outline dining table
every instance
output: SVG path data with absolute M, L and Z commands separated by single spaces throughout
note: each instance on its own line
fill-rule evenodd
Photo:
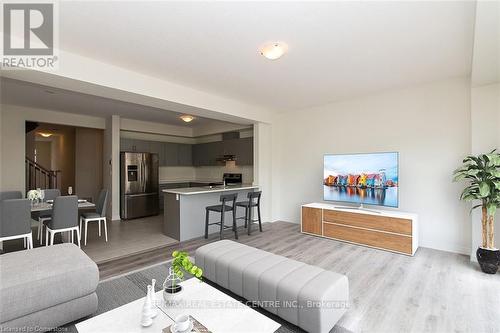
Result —
M 49 202 L 40 202 L 38 203 L 33 203 L 31 206 L 31 212 L 39 212 L 43 211 L 52 210 L 53 203 Z M 88 209 L 95 208 L 95 204 L 85 200 L 79 200 L 78 203 L 78 209 Z

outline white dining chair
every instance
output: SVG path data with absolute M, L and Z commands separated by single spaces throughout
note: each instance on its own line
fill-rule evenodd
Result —
M 46 246 L 54 244 L 54 237 L 56 233 L 70 232 L 70 236 L 71 242 L 74 242 L 74 234 L 76 231 L 78 245 L 80 248 L 80 230 L 78 226 L 78 198 L 75 196 L 59 196 L 54 201 L 52 219 L 45 223 L 46 233 Z
M 38 223 L 37 238 L 40 242 L 41 245 L 43 245 L 43 227 L 46 221 L 49 221 L 52 217 L 52 213 L 51 209 L 46 211 L 41 211 L 39 214 L 38 219 Z M 44 192 L 44 199 L 45 201 L 50 200 L 55 200 L 55 198 L 61 195 L 61 193 L 59 189 L 45 189 Z
M 96 205 L 96 212 L 89 212 L 83 213 L 80 217 L 80 235 L 84 234 L 82 229 L 83 225 L 85 229 L 84 244 L 85 245 L 87 244 L 88 230 L 88 222 L 98 222 L 98 232 L 100 238 L 101 234 L 101 221 L 104 225 L 104 230 L 106 243 L 108 241 L 107 226 L 106 214 L 106 210 L 108 198 L 108 193 L 107 189 L 103 189 L 100 193 Z
M 8 199 L 0 201 L 0 242 L 10 240 L 23 238 L 24 240 L 25 248 L 33 248 L 33 242 L 31 226 L 31 202 L 27 199 Z

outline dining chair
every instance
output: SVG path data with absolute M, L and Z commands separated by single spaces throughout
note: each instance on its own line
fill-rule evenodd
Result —
M 0 242 L 10 240 L 24 238 L 25 247 L 29 248 L 33 248 L 33 243 L 31 227 L 31 204 L 29 199 L 8 199 L 0 201 Z
M 78 226 L 78 197 L 73 195 L 74 196 L 59 196 L 54 199 L 52 218 L 45 222 L 46 234 L 46 246 L 49 246 L 49 234 L 50 236 L 50 245 L 54 245 L 54 235 L 57 233 L 70 232 L 71 236 L 70 235 L 71 242 L 74 242 L 74 232 L 76 232 L 78 245 L 80 248 L 80 230 Z
M 43 245 L 43 229 L 44 223 L 52 218 L 52 210 L 45 210 L 47 211 L 43 211 L 39 212 L 38 218 L 38 222 L 37 239 L 40 240 L 40 244 Z M 59 189 L 45 189 L 44 192 L 44 199 L 45 201 L 50 200 L 55 200 L 56 197 L 61 196 L 61 193 Z
M 22 199 L 23 197 L 22 192 L 20 191 L 0 191 L 0 201 L 11 199 Z
M 88 222 L 98 222 L 99 231 L 98 232 L 100 238 L 101 234 L 101 221 L 103 222 L 104 226 L 105 240 L 108 241 L 107 228 L 106 211 L 108 200 L 108 190 L 103 188 L 100 192 L 96 205 L 96 212 L 87 212 L 83 213 L 80 217 L 80 236 L 83 234 L 82 224 L 84 224 L 85 230 L 84 245 L 88 244 L 87 243 L 88 229 Z

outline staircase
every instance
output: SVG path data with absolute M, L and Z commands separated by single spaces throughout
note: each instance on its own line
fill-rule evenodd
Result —
M 25 158 L 26 180 L 26 192 L 30 190 L 39 188 L 44 189 L 55 189 L 59 188 L 60 184 L 60 170 L 49 170 L 45 168 L 31 159 L 27 157 Z

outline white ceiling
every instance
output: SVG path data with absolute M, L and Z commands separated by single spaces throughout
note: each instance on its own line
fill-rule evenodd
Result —
M 403 86 L 470 74 L 471 64 L 475 2 L 471 1 L 308 2 L 191 2 L 143 1 L 107 2 L 67 1 L 60 3 L 60 46 L 68 51 L 194 88 L 280 111 L 285 111 L 323 104 L 345 98 Z M 269 61 L 259 55 L 258 49 L 264 42 L 282 40 L 289 45 L 289 52 L 278 61 Z
M 68 113 L 85 114 L 100 117 L 108 117 L 112 115 L 119 115 L 125 118 L 154 122 L 172 125 L 195 128 L 201 128 L 215 126 L 233 125 L 231 123 L 200 117 L 198 117 L 190 123 L 186 123 L 178 117 L 182 114 L 171 111 L 91 95 L 30 83 L 23 81 L 1 78 L 0 83 L 1 101 L 5 104 L 18 105 L 28 107 L 61 111 Z

